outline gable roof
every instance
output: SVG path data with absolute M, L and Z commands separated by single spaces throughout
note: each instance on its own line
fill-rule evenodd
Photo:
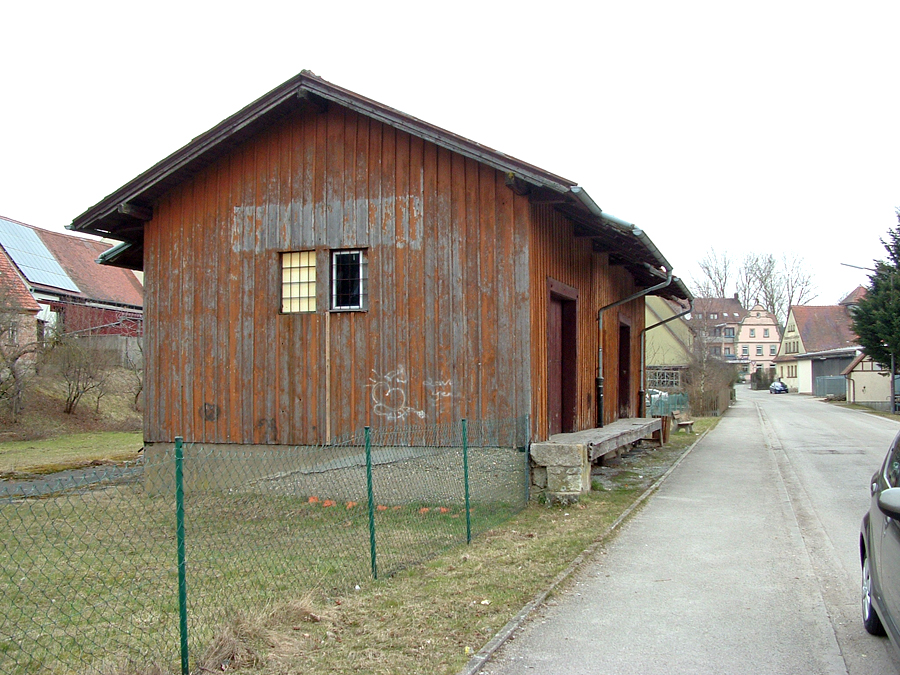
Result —
M 733 297 L 729 298 L 697 298 L 694 300 L 691 317 L 695 317 L 698 314 L 704 314 L 704 319 L 708 319 L 708 314 L 713 313 L 719 314 L 717 320 L 727 323 L 740 323 L 743 318 L 747 315 L 747 310 L 744 309 L 737 298 Z
M 37 230 L 39 236 L 80 290 L 83 297 L 101 302 L 134 307 L 143 307 L 143 288 L 133 273 L 126 269 L 97 264 L 98 258 L 110 248 L 110 244 L 96 240 L 43 230 Z
M 826 306 L 818 306 L 798 305 L 791 308 L 792 315 L 806 353 L 841 349 L 858 345 L 858 339 L 851 329 L 851 319 L 848 308 L 840 305 Z
M 125 269 L 102 266 L 95 262 L 111 245 L 96 240 L 42 229 L 0 216 L 0 244 L 5 262 L 10 266 L 23 289 L 34 302 L 33 292 L 37 291 L 51 296 L 66 297 L 140 309 L 143 304 L 143 288 L 133 273 Z
M 6 218 L 0 217 L 0 244 L 25 280 L 31 285 L 71 293 L 80 293 L 79 289 L 41 239 L 37 230 L 23 223 Z
M 40 307 L 31 294 L 4 250 L 0 249 L 0 309 L 19 310 L 36 313 L 40 311 Z
M 865 297 L 867 292 L 866 288 L 860 285 L 837 304 L 846 306 L 859 304 L 860 301 Z
M 302 108 L 323 109 L 330 105 L 339 105 L 505 173 L 509 187 L 519 194 L 530 194 L 547 202 L 574 222 L 577 235 L 592 238 L 596 246 L 610 253 L 611 263 L 625 265 L 642 288 L 659 284 L 659 269 L 670 272 L 672 267 L 643 231 L 634 225 L 602 211 L 584 190 L 571 181 L 467 139 L 328 82 L 309 71 L 302 71 L 167 157 L 74 219 L 68 229 L 124 241 L 100 258 L 103 263 L 143 269 L 143 224 L 152 219 L 152 209 L 157 200 L 172 188 L 190 178 L 260 130 Z M 688 299 L 692 296 L 680 279 L 674 278 L 672 284 L 656 293 L 668 297 Z

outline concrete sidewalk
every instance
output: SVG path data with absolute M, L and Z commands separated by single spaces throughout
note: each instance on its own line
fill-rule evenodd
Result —
M 740 400 L 614 539 L 577 573 L 572 583 L 532 619 L 481 670 L 487 675 L 507 675 L 534 672 L 548 675 L 680 673 L 846 673 L 846 669 L 785 489 L 753 405 Z

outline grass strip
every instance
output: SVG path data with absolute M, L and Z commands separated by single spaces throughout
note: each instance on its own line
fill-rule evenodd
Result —
M 142 432 L 88 432 L 58 436 L 39 440 L 0 442 L 0 479 L 26 478 L 30 476 L 55 473 L 63 470 L 80 468 L 101 463 L 115 463 L 135 460 L 143 445 Z
M 532 504 L 510 519 L 498 503 L 476 504 L 475 519 L 482 534 L 466 547 L 460 509 L 450 502 L 416 503 L 379 510 L 386 575 L 375 582 L 367 573 L 364 503 L 297 495 L 199 492 L 188 498 L 189 584 L 192 662 L 197 672 L 282 673 L 319 671 L 331 673 L 456 673 L 539 594 L 556 585 L 573 560 L 597 543 L 648 488 L 675 463 L 691 443 L 718 420 L 699 419 L 694 434 L 676 433 L 664 449 L 638 448 L 597 471 L 593 491 L 568 508 Z M 0 672 L 101 672 L 107 675 L 162 675 L 175 672 L 178 657 L 172 653 L 176 608 L 173 593 L 174 558 L 171 498 L 142 492 L 138 484 L 17 502 L 0 508 L 0 526 L 22 545 L 5 549 L 0 574 L 0 637 L 28 634 L 29 661 L 19 660 L 26 645 L 17 640 L 0 639 Z M 3 657 L 14 657 L 18 665 L 7 668 Z
M 533 504 L 512 519 L 478 537 L 471 546 L 459 546 L 434 559 L 382 581 L 361 584 L 358 591 L 346 594 L 308 594 L 304 597 L 317 621 L 290 625 L 273 625 L 268 618 L 275 608 L 258 619 L 265 624 L 266 640 L 256 639 L 235 651 L 253 656 L 245 660 L 235 659 L 228 662 L 229 672 L 256 673 L 328 672 L 337 675 L 415 673 L 452 675 L 476 662 L 475 655 L 548 588 L 556 588 L 571 565 L 592 546 L 600 546 L 604 537 L 645 492 L 677 462 L 702 433 L 714 426 L 719 419 L 697 419 L 694 434 L 675 433 L 666 448 L 637 450 L 601 470 L 594 490 L 572 506 L 562 507 Z M 201 660 L 201 668 L 219 671 L 224 664 Z M 237 619 L 246 623 L 246 614 Z

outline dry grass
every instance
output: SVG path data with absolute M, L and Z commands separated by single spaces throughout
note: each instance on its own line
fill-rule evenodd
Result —
M 229 672 L 283 674 L 305 672 L 321 672 L 335 675 L 417 673 L 454 674 L 526 604 L 541 592 L 588 546 L 607 535 L 611 525 L 645 489 L 672 465 L 698 436 L 694 434 L 673 434 L 670 445 L 661 450 L 641 450 L 620 460 L 617 466 L 603 468 L 611 487 L 597 489 L 569 507 L 552 507 L 534 504 L 502 526 L 486 533 L 468 546 L 458 547 L 437 558 L 383 581 L 369 583 L 355 593 L 336 595 L 306 593 L 300 606 L 320 620 L 306 623 L 270 610 L 251 620 L 242 615 L 212 643 L 215 659 L 200 662 L 219 673 L 226 658 Z M 698 433 L 714 425 L 717 420 L 697 420 Z
M 0 442 L 0 479 L 21 478 L 33 475 L 54 473 L 63 470 L 136 460 L 143 445 L 142 432 L 86 432 L 33 440 Z
M 301 581 L 281 564 L 280 547 L 304 555 L 293 541 L 310 541 L 287 517 L 314 511 L 320 519 L 326 510 L 298 503 L 285 512 L 283 498 L 270 498 L 281 517 L 253 512 L 242 499 L 232 524 L 243 521 L 249 529 L 233 537 L 212 528 L 215 523 L 228 526 L 228 509 L 199 502 L 199 512 L 209 515 L 210 542 L 223 548 L 205 547 L 192 553 L 192 588 L 209 590 L 201 605 L 191 605 L 190 621 L 219 617 L 191 636 L 193 672 L 374 674 L 415 673 L 453 674 L 585 549 L 608 534 L 610 526 L 648 486 L 680 457 L 684 449 L 718 420 L 699 419 L 694 434 L 674 434 L 666 449 L 639 449 L 595 473 L 595 490 L 567 508 L 532 504 L 516 516 L 478 536 L 471 545 L 455 547 L 421 565 L 377 581 L 361 581 L 359 590 L 343 592 L 325 579 L 324 564 L 300 562 L 310 573 Z M 95 582 L 78 610 L 87 622 L 80 630 L 96 630 L 99 637 L 118 627 L 104 616 L 88 614 L 90 608 L 115 607 L 127 600 L 112 592 L 120 588 L 147 601 L 147 608 L 135 613 L 134 623 L 160 636 L 140 649 L 153 657 L 164 644 L 167 656 L 155 659 L 108 659 L 89 672 L 107 675 L 161 675 L 175 672 L 177 641 L 172 639 L 178 612 L 168 591 L 156 584 L 172 574 L 169 500 L 134 500 L 134 514 L 126 513 L 116 490 L 86 496 L 109 504 L 107 509 L 81 507 L 61 500 L 40 500 L 30 508 L 60 511 L 41 517 L 37 510 L 29 516 L 60 523 L 58 555 L 65 556 L 72 541 L 86 544 L 91 537 L 107 537 L 99 548 L 105 557 L 89 561 L 83 555 L 63 557 L 55 566 L 88 564 Z M 22 607 L 15 595 L 28 592 L 18 583 L 5 589 L 7 619 Z M 212 565 L 206 577 L 196 575 L 205 554 L 216 562 L 236 562 L 235 573 Z M 140 546 L 138 567 L 124 569 L 114 564 L 119 557 L 130 561 L 135 552 L 119 550 L 123 546 Z M 127 522 L 142 522 L 142 537 L 128 536 L 116 528 Z M 341 565 L 341 548 L 329 540 L 335 565 Z M 51 614 L 64 609 L 48 600 L 41 612 Z M 34 569 L 46 574 L 57 567 L 44 562 Z M 340 517 L 342 528 L 349 521 L 346 508 Z M 89 514 L 102 514 L 104 521 L 87 520 Z M 35 532 L 22 520 L 23 531 Z M 96 595 L 105 588 L 109 597 Z
M 198 660 L 197 667 L 201 672 L 221 672 L 230 670 L 257 669 L 273 664 L 280 664 L 293 655 L 303 651 L 312 636 L 306 629 L 307 625 L 321 622 L 322 617 L 312 610 L 313 598 L 311 593 L 302 598 L 282 603 L 258 611 L 238 612 L 229 623 L 214 637 Z
M 105 393 L 100 401 L 98 412 L 96 396 L 86 395 L 72 415 L 64 413 L 65 397 L 60 380 L 49 369 L 34 377 L 30 382 L 25 394 L 24 410 L 17 420 L 13 420 L 0 408 L 0 441 L 21 441 L 45 439 L 67 434 L 104 431 L 138 432 L 142 427 L 142 413 L 133 408 L 132 387 L 127 370 L 118 367 L 111 376 Z

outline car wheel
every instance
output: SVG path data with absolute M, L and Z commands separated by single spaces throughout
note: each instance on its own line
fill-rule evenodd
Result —
M 862 579 L 861 592 L 863 623 L 866 631 L 873 635 L 885 635 L 885 630 L 872 604 L 870 567 L 867 554 L 862 563 Z

